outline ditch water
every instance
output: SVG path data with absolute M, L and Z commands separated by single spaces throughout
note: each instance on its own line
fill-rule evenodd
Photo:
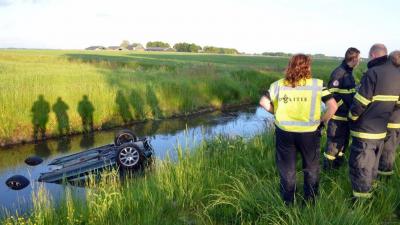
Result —
M 48 171 L 47 163 L 56 158 L 85 150 L 91 148 L 108 144 L 113 142 L 116 130 L 109 130 L 94 133 L 89 135 L 74 136 L 69 138 L 64 138 L 57 140 L 51 140 L 38 144 L 34 144 L 20 145 L 5 149 L 0 149 L 0 217 L 24 213 L 33 207 L 32 199 L 32 195 L 36 193 L 40 185 L 44 185 L 54 202 L 63 198 L 65 191 L 65 186 L 57 184 L 41 183 L 36 181 L 42 172 Z M 271 122 L 271 115 L 260 108 L 253 107 L 243 109 L 210 113 L 188 118 L 170 119 L 159 121 L 151 121 L 134 125 L 126 128 L 132 129 L 139 137 L 149 137 L 152 145 L 155 151 L 155 157 L 162 160 L 168 155 L 172 158 L 176 158 L 174 149 L 179 145 L 193 148 L 204 139 L 209 139 L 218 135 L 233 136 L 240 136 L 246 138 L 250 138 L 264 131 Z M 16 191 L 9 188 L 5 183 L 7 179 L 14 175 L 22 175 L 26 177 L 30 180 L 30 185 L 24 189 Z M 40 156 L 44 161 L 40 165 L 34 166 L 29 166 L 23 161 L 30 156 Z M 85 194 L 84 188 L 80 187 L 70 186 L 72 193 L 75 197 L 84 196 Z

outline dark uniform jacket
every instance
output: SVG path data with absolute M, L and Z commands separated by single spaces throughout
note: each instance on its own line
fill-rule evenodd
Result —
M 353 121 L 351 124 L 351 136 L 364 139 L 373 139 L 377 140 L 385 138 L 389 120 L 395 108 L 399 101 L 400 89 L 400 70 L 394 66 L 387 56 L 383 56 L 375 59 L 368 63 L 368 70 L 361 79 L 360 88 L 356 94 L 355 94 L 353 103 L 350 109 L 349 118 Z
M 347 116 L 354 97 L 356 84 L 352 73 L 354 68 L 349 67 L 344 60 L 341 65 L 336 68 L 332 73 L 328 85 L 328 89 L 333 95 L 339 107 L 338 108 L 333 119 L 347 120 Z
M 388 128 L 395 129 L 400 129 L 400 101 L 398 102 L 397 103 L 395 109 L 392 115 L 389 120 L 388 127 Z M 400 67 L 398 67 L 399 72 L 400 71 Z

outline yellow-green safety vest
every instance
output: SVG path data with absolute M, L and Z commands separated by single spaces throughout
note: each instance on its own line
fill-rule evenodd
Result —
M 285 131 L 292 132 L 311 132 L 316 131 L 320 123 L 322 97 L 330 94 L 329 90 L 323 90 L 323 81 L 318 79 L 307 79 L 302 81 L 300 86 L 292 87 L 287 85 L 285 79 L 281 79 L 271 84 L 269 91 L 274 108 L 275 120 L 276 126 Z

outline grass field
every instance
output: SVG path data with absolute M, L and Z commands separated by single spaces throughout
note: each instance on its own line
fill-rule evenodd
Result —
M 297 166 L 299 171 L 297 175 L 298 190 L 295 206 L 286 207 L 279 197 L 279 180 L 274 161 L 274 136 L 271 132 L 256 137 L 248 142 L 240 138 L 232 139 L 218 137 L 209 142 L 203 142 L 197 150 L 190 153 L 183 147 L 177 149 L 179 159 L 174 162 L 167 160 L 161 162 L 157 161 L 154 168 L 147 171 L 141 176 L 121 183 L 117 175 L 111 172 L 103 176 L 102 180 L 87 190 L 86 199 L 75 199 L 66 188 L 66 200 L 56 207 L 43 188 L 33 196 L 35 208 L 30 215 L 9 217 L 2 222 L 6 224 L 148 224 L 277 224 L 281 225 L 290 224 L 297 225 L 301 224 L 338 225 L 400 224 L 400 194 L 398 190 L 400 169 L 396 167 L 396 173 L 392 179 L 379 181 L 373 198 L 364 202 L 351 202 L 351 190 L 347 167 L 329 174 L 321 173 L 320 194 L 315 205 L 303 204 L 302 197 L 302 177 L 300 161 Z
M 100 129 L 148 119 L 159 119 L 178 115 L 189 114 L 203 108 L 210 107 L 219 108 L 227 104 L 256 103 L 260 95 L 260 90 L 267 88 L 271 82 L 279 78 L 287 63 L 287 58 L 196 54 L 132 52 L 33 50 L 0 50 L 0 144 L 13 143 L 32 140 L 34 134 L 50 136 L 79 132 L 85 129 Z M 314 76 L 326 79 L 331 71 L 340 63 L 336 60 L 316 59 L 313 65 Z M 85 128 L 82 124 L 82 117 L 85 121 Z M 33 123 L 37 124 L 37 130 L 34 129 Z M 82 101 L 86 95 L 86 100 Z

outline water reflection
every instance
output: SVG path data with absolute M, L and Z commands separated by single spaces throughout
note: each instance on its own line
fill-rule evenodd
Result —
M 94 139 L 95 134 L 93 133 L 86 133 L 84 134 L 83 134 L 81 139 L 80 144 L 79 146 L 85 149 L 88 148 L 93 147 L 95 143 L 95 137 Z
M 59 141 L 58 139 L 57 148 L 58 152 L 63 153 L 69 152 L 71 149 L 71 138 L 69 137 L 62 137 Z
M 40 157 L 47 158 L 52 154 L 47 142 L 45 140 L 34 145 L 34 149 L 35 155 L 39 156 Z

